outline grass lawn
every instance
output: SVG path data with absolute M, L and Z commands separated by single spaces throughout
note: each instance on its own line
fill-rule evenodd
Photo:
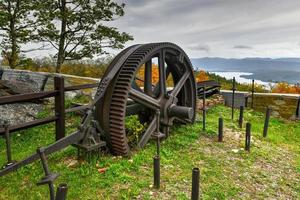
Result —
M 69 184 L 68 199 L 190 199 L 191 187 L 191 172 L 193 167 L 199 167 L 201 172 L 201 191 L 203 199 L 300 199 L 300 122 L 291 122 L 279 119 L 271 118 L 269 133 L 267 138 L 262 137 L 264 114 L 248 110 L 245 113 L 245 121 L 252 122 L 252 141 L 250 153 L 243 151 L 245 130 L 237 128 L 237 122 L 232 123 L 230 119 L 230 109 L 223 106 L 218 106 L 209 110 L 207 117 L 207 130 L 203 133 L 201 122 L 197 122 L 192 125 L 184 125 L 173 127 L 169 138 L 163 141 L 161 147 L 161 190 L 152 189 L 153 176 L 152 165 L 152 158 L 156 151 L 156 147 L 153 141 L 146 145 L 144 150 L 134 151 L 131 158 L 116 157 L 106 154 L 100 155 L 100 157 L 94 156 L 90 162 L 82 160 L 76 161 L 77 150 L 71 146 L 62 151 L 49 156 L 49 166 L 53 172 L 58 172 L 62 175 L 55 181 L 56 185 L 63 182 Z M 36 186 L 36 182 L 44 175 L 40 162 L 36 162 L 0 179 L 0 199 L 49 199 L 48 186 Z M 54 125 L 46 125 L 19 132 L 12 137 L 12 147 L 13 159 L 19 160 L 34 152 L 38 146 L 43 146 L 54 141 Z M 218 116 L 224 117 L 224 143 L 217 143 Z M 79 123 L 79 119 L 70 115 L 68 121 L 68 132 L 72 132 Z M 0 164 L 5 164 L 5 144 L 3 139 L 0 139 Z M 107 168 L 104 173 L 98 172 L 102 168 Z M 239 114 L 236 110 L 236 119 Z

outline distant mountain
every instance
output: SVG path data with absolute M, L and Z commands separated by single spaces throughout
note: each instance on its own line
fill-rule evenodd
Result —
M 206 57 L 202 58 L 192 58 L 191 61 L 195 69 L 203 69 L 210 72 L 214 71 L 233 72 L 250 72 L 254 75 L 244 76 L 246 78 L 252 78 L 268 82 L 272 81 L 273 82 L 285 81 L 291 83 L 300 83 L 300 58 L 279 58 L 275 59 L 267 58 L 252 58 L 234 59 L 230 59 L 214 57 Z

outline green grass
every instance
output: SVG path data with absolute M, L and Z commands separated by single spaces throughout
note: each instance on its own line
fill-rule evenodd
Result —
M 75 148 L 69 147 L 62 151 L 49 156 L 49 164 L 52 172 L 58 172 L 62 175 L 55 181 L 56 185 L 63 182 L 67 183 L 69 188 L 68 199 L 190 199 L 191 179 L 191 171 L 193 167 L 199 167 L 201 172 L 201 191 L 203 199 L 295 199 L 300 198 L 300 123 L 271 118 L 269 133 L 267 138 L 262 137 L 264 114 L 248 110 L 245 113 L 245 121 L 252 122 L 252 129 L 253 141 L 250 153 L 243 151 L 244 143 L 244 129 L 240 130 L 235 122 L 230 121 L 230 109 L 223 106 L 218 106 L 208 111 L 207 130 L 203 133 L 201 122 L 197 122 L 192 125 L 186 125 L 176 126 L 172 128 L 170 137 L 162 142 L 161 151 L 161 190 L 152 189 L 153 176 L 152 165 L 152 158 L 156 151 L 156 147 L 154 141 L 147 144 L 144 150 L 134 151 L 131 158 L 117 157 L 103 153 L 98 159 L 95 155 L 90 162 L 76 159 L 77 152 Z M 48 199 L 48 186 L 36 186 L 36 182 L 42 177 L 43 173 L 40 162 L 36 162 L 0 179 L 0 199 Z M 13 158 L 19 160 L 34 152 L 38 146 L 42 146 L 54 142 L 54 125 L 46 125 L 19 132 L 12 137 L 12 144 Z M 224 117 L 224 143 L 217 143 L 218 116 Z M 71 114 L 68 118 L 68 133 L 72 132 L 79 123 L 79 118 Z M 5 163 L 5 150 L 4 141 L 0 139 L 0 163 Z M 108 168 L 104 173 L 99 173 L 98 168 Z M 238 110 L 234 115 L 238 118 Z M 48 114 L 41 113 L 40 117 Z

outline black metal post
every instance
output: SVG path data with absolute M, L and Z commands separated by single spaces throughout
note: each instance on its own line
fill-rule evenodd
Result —
M 206 111 L 204 108 L 203 113 L 203 131 L 207 130 L 206 129 Z
M 220 117 L 219 119 L 219 123 L 218 126 L 219 124 L 218 129 L 218 142 L 223 142 L 223 118 Z
M 57 189 L 56 196 L 55 200 L 65 200 L 67 196 L 67 193 L 68 189 L 67 184 L 63 183 L 59 185 Z
M 245 150 L 249 152 L 250 152 L 251 137 L 251 123 L 248 122 L 246 125 L 246 130 L 245 145 Z
M 268 107 L 267 106 L 266 112 L 265 123 L 264 124 L 263 137 L 267 137 L 267 136 L 269 125 L 271 111 L 272 110 Z
M 240 106 L 239 122 L 239 127 L 242 128 L 243 126 L 243 120 L 244 110 L 244 106 Z
M 247 96 L 245 96 L 245 107 L 247 108 L 248 107 L 248 103 L 249 97 Z
M 233 80 L 232 85 L 233 83 L 232 88 L 232 109 L 231 118 L 233 121 L 234 117 L 234 113 L 235 99 L 236 84 L 235 76 L 234 78 L 233 76 Z
M 160 157 L 157 155 L 153 157 L 154 165 L 154 188 L 159 189 L 160 187 Z
M 157 156 L 161 155 L 160 154 L 160 111 L 158 108 L 156 112 L 157 120 L 157 131 L 156 129 L 157 135 L 157 142 L 156 140 L 157 144 Z
M 207 130 L 206 129 L 206 101 L 205 88 L 205 84 L 203 87 L 203 109 L 202 107 L 203 111 L 203 131 Z
M 48 167 L 47 160 L 45 155 L 44 150 L 43 148 L 39 148 L 38 147 L 37 152 L 39 155 L 41 159 L 41 161 L 45 174 L 45 179 L 51 176 L 52 175 Z M 55 199 L 55 193 L 53 181 L 49 181 L 48 183 L 50 194 L 50 199 L 53 200 Z
M 296 119 L 299 119 L 300 117 L 300 96 L 299 96 L 297 104 L 296 113 Z
M 192 185 L 191 200 L 199 200 L 199 186 L 200 186 L 199 182 L 200 176 L 200 172 L 199 168 L 193 168 L 192 173 Z
M 252 87 L 251 94 L 252 92 L 251 97 L 251 107 L 253 110 L 254 104 L 254 91 L 255 93 L 254 89 L 255 91 L 254 85 L 255 87 L 254 80 L 253 78 L 252 80 Z

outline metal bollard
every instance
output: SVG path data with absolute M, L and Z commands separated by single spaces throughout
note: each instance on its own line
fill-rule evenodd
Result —
M 154 165 L 154 188 L 159 189 L 160 187 L 160 157 L 157 155 L 153 157 Z
M 251 106 L 252 110 L 254 106 L 254 91 L 255 93 L 254 88 L 254 79 L 252 79 L 252 84 L 251 97 Z
M 263 137 L 267 137 L 268 130 L 269 126 L 269 122 L 270 118 L 271 110 L 269 107 L 267 107 L 265 120 L 263 133 Z
M 191 200 L 199 200 L 199 186 L 200 172 L 199 168 L 193 168 L 192 173 L 192 185 Z
M 300 119 L 300 95 L 297 102 L 296 113 L 296 119 Z
M 67 196 L 67 193 L 68 189 L 67 184 L 63 183 L 59 185 L 57 189 L 56 196 L 55 200 L 65 200 Z
M 157 125 L 156 129 L 157 137 L 156 143 L 157 147 L 157 156 L 161 155 L 160 154 L 160 135 L 159 137 L 160 131 L 160 110 L 158 109 L 156 110 L 157 122 L 156 120 Z
M 203 112 L 203 131 L 207 130 L 206 129 L 206 98 L 205 89 L 205 85 L 203 88 L 203 108 L 202 106 Z
M 243 126 L 243 120 L 244 110 L 244 106 L 240 106 L 239 122 L 239 127 L 242 128 Z
M 223 142 L 223 118 L 220 117 L 219 119 L 218 134 L 218 142 Z
M 233 83 L 232 88 L 232 109 L 231 118 L 233 121 L 234 117 L 234 110 L 235 102 L 235 98 L 236 84 L 235 77 L 233 77 L 233 80 L 232 85 Z
M 251 137 L 251 123 L 248 122 L 246 125 L 246 130 L 245 145 L 245 150 L 249 152 L 250 152 Z
M 203 131 L 207 130 L 206 129 L 206 109 L 203 109 Z

